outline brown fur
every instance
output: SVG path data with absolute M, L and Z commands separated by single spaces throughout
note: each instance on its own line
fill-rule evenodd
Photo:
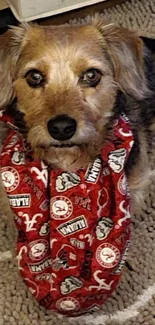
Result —
M 108 135 L 108 126 L 114 113 L 114 107 L 117 95 L 119 91 L 140 101 L 149 95 L 144 69 L 143 54 L 143 43 L 134 33 L 118 27 L 94 19 L 88 26 L 77 26 L 41 27 L 36 25 L 13 28 L 0 38 L 0 81 L 1 90 L 0 95 L 0 106 L 3 110 L 16 98 L 17 109 L 24 113 L 24 119 L 28 131 L 26 135 L 33 149 L 35 157 L 46 160 L 53 167 L 74 170 L 88 165 L 100 151 L 110 133 Z M 47 128 L 48 120 L 60 114 L 67 114 L 76 120 L 78 125 L 77 130 L 72 139 L 65 142 L 66 144 L 75 143 L 72 148 L 56 148 L 52 145 L 58 144 L 58 140 L 54 140 L 50 135 Z M 140 181 L 142 173 L 149 170 L 147 158 L 147 143 L 141 143 L 140 157 L 141 165 L 137 162 L 135 168 L 129 178 L 129 184 L 134 193 L 142 187 Z M 79 81 L 81 74 L 91 68 L 98 68 L 103 74 L 100 82 L 96 87 L 85 87 Z M 29 69 L 39 69 L 46 77 L 46 82 L 44 86 L 39 88 L 31 88 L 24 77 Z M 141 155 L 146 157 L 143 165 Z M 142 133 L 142 138 L 146 136 Z

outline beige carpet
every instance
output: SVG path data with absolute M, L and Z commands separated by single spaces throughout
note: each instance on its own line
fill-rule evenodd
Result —
M 155 325 L 155 180 L 152 180 L 146 200 L 141 208 L 141 213 L 133 218 L 133 228 L 132 241 L 128 258 L 128 264 L 124 270 L 123 276 L 118 289 L 103 307 L 101 311 L 91 315 L 83 316 L 76 318 L 67 318 L 49 313 L 42 308 L 38 304 L 27 290 L 19 276 L 17 270 L 10 253 L 11 237 L 7 225 L 6 217 L 2 215 L 0 223 L 0 325 L 82 325 L 86 324 L 105 325 Z M 100 15 L 124 26 L 137 30 L 140 35 L 147 36 L 155 38 L 155 0 L 135 0 L 128 1 L 121 5 L 103 12 Z M 72 23 L 77 23 L 77 21 L 72 21 Z

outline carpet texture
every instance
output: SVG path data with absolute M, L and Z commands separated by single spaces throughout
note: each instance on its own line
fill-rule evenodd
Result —
M 82 316 L 75 318 L 68 318 L 50 313 L 41 308 L 28 291 L 18 273 L 16 263 L 12 258 L 10 250 L 13 238 L 7 225 L 7 218 L 3 215 L 0 220 L 0 325 L 83 325 L 87 324 L 104 325 L 155 325 L 155 179 L 152 179 L 146 198 L 139 214 L 132 217 L 133 224 L 132 239 L 127 261 L 123 274 L 122 279 L 117 290 L 102 308 L 102 310 L 93 314 Z M 132 0 L 127 1 L 123 4 L 104 11 L 100 16 L 128 28 L 136 30 L 142 36 L 155 38 L 155 0 Z M 152 156 L 152 164 L 154 165 L 154 159 Z M 72 24 L 78 23 L 75 19 Z M 84 20 L 90 20 L 87 16 Z

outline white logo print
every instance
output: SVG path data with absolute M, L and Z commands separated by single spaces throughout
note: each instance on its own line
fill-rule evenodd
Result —
M 92 246 L 93 239 L 92 235 L 88 234 L 87 234 L 83 237 L 86 238 L 90 246 Z
M 119 263 L 113 273 L 114 274 L 119 274 L 121 271 L 125 263 L 127 256 L 129 248 L 130 243 L 129 239 L 126 244 L 126 247 L 124 252 Z
M 29 244 L 30 248 L 29 253 L 29 257 L 33 260 L 39 260 L 43 258 L 46 254 L 48 250 L 49 246 L 48 241 L 43 239 L 39 239 L 39 240 L 34 241 Z
M 98 284 L 99 285 L 95 285 L 89 286 L 89 290 L 95 289 L 100 290 L 102 290 L 103 289 L 108 291 L 111 290 L 112 283 L 114 282 L 113 280 L 108 284 L 106 283 L 106 279 L 101 279 L 97 276 L 100 274 L 102 274 L 102 271 L 101 270 L 97 270 L 96 272 L 95 270 L 94 276 L 93 274 L 95 280 Z
M 31 195 L 27 193 L 23 194 L 25 193 L 21 194 L 13 195 L 8 195 L 8 198 L 11 206 L 15 208 L 22 208 L 20 207 L 25 208 L 30 207 L 31 201 Z
M 11 139 L 9 143 L 6 147 L 6 148 L 10 148 L 16 144 L 19 138 L 17 134 L 14 134 Z
M 61 220 L 69 218 L 72 213 L 73 209 L 73 207 L 72 203 L 67 197 L 61 196 L 57 196 L 53 198 L 52 198 L 50 203 L 50 207 L 51 217 L 52 217 L 57 220 Z
M 88 243 L 89 243 L 90 247 L 92 246 L 93 238 L 94 237 L 90 234 L 86 234 L 86 235 L 81 234 L 80 233 L 79 238 L 82 239 L 86 238 Z
M 98 240 L 104 240 L 108 236 L 110 232 L 113 227 L 113 223 L 112 219 L 111 219 L 107 217 L 102 217 L 98 222 L 97 226 L 96 227 L 96 236 Z
M 48 199 L 46 199 L 39 205 L 41 206 L 39 206 L 42 211 L 47 211 L 48 209 L 48 203 L 49 203 Z
M 16 165 L 20 165 L 25 164 L 25 156 L 24 152 L 21 152 L 18 151 L 14 152 L 14 153 L 12 157 L 12 163 Z
M 50 227 L 48 222 L 45 222 L 41 227 L 39 232 L 40 236 L 44 236 L 48 234 L 49 232 Z
M 61 293 L 65 295 L 70 293 L 75 290 L 81 288 L 83 285 L 82 281 L 81 281 L 77 278 L 73 276 L 69 276 L 71 277 L 66 277 L 62 283 L 61 284 L 60 289 Z
M 56 190 L 59 192 L 63 192 L 67 190 L 73 188 L 71 187 L 77 186 L 80 182 L 80 178 L 76 173 L 70 172 L 63 172 L 62 174 L 57 177 L 56 182 Z
M 86 172 L 85 178 L 87 182 L 94 183 L 96 183 L 98 179 L 101 169 L 102 165 L 102 161 L 99 157 L 97 158 L 96 158 L 94 162 L 89 166 Z
M 132 218 L 131 217 L 129 209 L 129 205 L 127 208 L 123 208 L 125 207 L 123 206 L 125 202 L 124 200 L 120 203 L 119 208 L 124 214 L 124 217 L 118 220 L 118 225 L 121 226 L 122 226 L 122 223 L 128 219 Z
M 56 306 L 59 310 L 64 310 L 70 312 L 68 311 L 79 310 L 80 306 L 78 301 L 74 298 L 72 297 L 68 297 L 66 298 L 62 298 L 57 301 Z
M 42 214 L 38 213 L 33 216 L 31 220 L 30 219 L 29 215 L 25 213 L 21 212 L 19 212 L 18 215 L 23 218 L 24 216 L 25 220 L 24 222 L 26 225 L 26 232 L 28 232 L 36 229 L 35 228 L 34 226 L 37 222 L 37 218 L 40 218 L 38 217 L 42 218 L 43 216 Z
M 107 268 L 112 268 L 118 264 L 120 260 L 120 251 L 114 246 L 108 243 L 103 243 L 105 244 L 101 244 L 97 249 L 96 254 L 96 258 L 99 264 L 104 267 Z
M 32 167 L 31 170 L 31 172 L 35 172 L 37 174 L 37 178 L 38 180 L 42 180 L 43 184 L 44 182 L 45 188 L 47 188 L 48 182 L 48 172 L 47 168 L 48 168 L 41 160 L 41 165 L 42 169 L 41 171 L 36 167 Z
M 45 260 L 41 261 L 38 263 L 28 264 L 29 267 L 32 273 L 35 273 L 42 272 L 46 269 L 50 267 L 51 267 L 52 263 L 52 261 L 50 257 L 47 257 Z
M 5 168 L 1 168 L 2 181 L 3 181 L 5 187 L 7 192 L 11 192 L 15 190 L 18 187 L 20 178 L 19 175 L 19 174 L 14 168 L 10 167 L 3 167 Z
M 28 278 L 24 278 L 24 279 L 26 282 L 28 286 L 28 288 L 32 295 L 36 297 L 36 299 L 39 293 L 39 290 L 35 282 L 34 282 Z
M 122 170 L 124 166 L 126 155 L 126 150 L 123 148 L 121 148 L 110 152 L 109 155 L 109 157 L 108 162 L 112 170 L 116 173 L 120 173 Z
M 82 230 L 83 229 L 88 228 L 87 220 L 85 219 L 84 215 L 82 215 L 65 223 L 61 224 L 57 227 L 57 229 L 63 236 L 67 236 L 71 235 L 71 234 Z
M 120 127 L 119 132 L 120 134 L 125 137 L 129 137 L 132 136 L 132 132 L 129 130 L 128 132 L 124 132 L 122 127 L 121 129 Z
M 54 242 L 57 242 L 57 239 L 56 238 L 52 238 L 50 241 L 50 248 L 53 249 Z
M 123 120 L 123 121 L 128 123 L 129 121 L 128 117 L 123 113 L 121 113 L 121 117 Z
M 19 251 L 18 255 L 16 256 L 18 265 L 18 269 L 20 270 L 24 270 L 23 269 L 20 265 L 21 260 L 22 260 L 24 252 L 26 255 L 27 251 L 27 247 L 26 246 L 22 246 Z
M 119 192 L 123 195 L 125 195 L 129 192 L 127 180 L 126 175 L 121 175 L 118 181 L 118 188 Z
M 5 111 L 3 110 L 1 110 L 0 113 L 0 117 L 3 117 Z
M 77 247 L 78 249 L 82 249 L 82 251 L 85 247 L 85 242 L 83 242 L 75 238 L 71 238 L 70 241 L 70 242 L 72 245 L 73 246 Z M 81 239 L 80 236 L 79 238 Z
M 107 204 L 108 203 L 109 197 L 107 189 L 103 187 L 101 190 L 99 190 L 97 202 L 98 204 L 98 208 L 97 215 L 99 219 L 102 215 L 102 212 L 104 208 Z
M 57 289 L 53 287 L 55 281 L 53 280 L 57 278 L 57 275 L 55 273 L 51 273 L 51 277 L 49 283 L 50 281 L 51 286 L 50 291 L 57 291 Z

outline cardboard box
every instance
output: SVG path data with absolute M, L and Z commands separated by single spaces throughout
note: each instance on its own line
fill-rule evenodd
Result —
M 14 15 L 20 22 L 29 21 L 54 15 L 68 11 L 86 6 L 97 3 L 102 2 L 107 0 L 76 0 L 78 1 L 72 0 L 6 0 L 6 1 L 10 7 Z
M 0 0 L 0 10 L 1 10 L 7 7 L 6 1 L 4 0 Z

